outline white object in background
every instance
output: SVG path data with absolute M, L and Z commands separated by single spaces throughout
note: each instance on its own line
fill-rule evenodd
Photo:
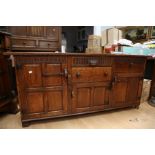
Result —
M 117 41 L 122 38 L 122 31 L 116 28 L 112 28 L 107 30 L 108 32 L 108 43 L 110 44 L 114 44 L 115 39 Z
M 107 45 L 108 41 L 107 43 L 107 30 L 103 30 L 105 31 L 102 31 L 101 40 L 101 45 L 103 46 Z
M 125 39 L 121 39 L 117 42 L 122 45 L 126 45 L 133 46 L 133 45 L 132 41 Z
M 66 48 L 63 44 L 61 47 L 61 52 L 64 53 L 66 52 Z

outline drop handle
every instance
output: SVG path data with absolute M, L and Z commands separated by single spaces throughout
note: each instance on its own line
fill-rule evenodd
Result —
M 135 64 L 132 62 L 128 65 L 131 67 Z
M 77 72 L 76 75 L 77 78 L 81 77 L 80 76 L 80 72 Z
M 108 76 L 108 73 L 106 72 L 105 71 L 103 75 L 105 76 Z

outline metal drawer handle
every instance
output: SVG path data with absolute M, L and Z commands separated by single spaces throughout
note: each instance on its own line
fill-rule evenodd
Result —
M 97 60 L 90 60 L 89 63 L 91 66 L 95 66 L 97 64 Z
M 77 78 L 81 77 L 80 76 L 80 72 L 77 72 L 76 75 Z
M 108 76 L 108 72 L 104 72 L 104 76 Z

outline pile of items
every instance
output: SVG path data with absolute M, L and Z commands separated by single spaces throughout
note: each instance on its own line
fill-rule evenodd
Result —
M 103 31 L 102 32 L 101 36 L 94 35 L 90 35 L 88 38 L 88 47 L 86 49 L 86 53 L 109 53 L 113 51 L 118 51 L 118 42 L 121 38 L 122 40 L 122 31 L 116 28 L 110 28 L 112 29 L 108 29 Z

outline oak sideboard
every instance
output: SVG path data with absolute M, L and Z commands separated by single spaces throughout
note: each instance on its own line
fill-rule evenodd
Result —
M 140 104 L 144 72 L 145 68 L 146 58 L 145 56 L 117 55 L 99 54 L 77 54 L 67 53 L 35 52 L 9 52 L 5 55 L 13 55 L 15 59 L 17 85 L 21 116 L 22 125 L 26 126 L 35 121 L 52 118 L 83 114 L 114 109 L 129 107 L 138 108 Z

